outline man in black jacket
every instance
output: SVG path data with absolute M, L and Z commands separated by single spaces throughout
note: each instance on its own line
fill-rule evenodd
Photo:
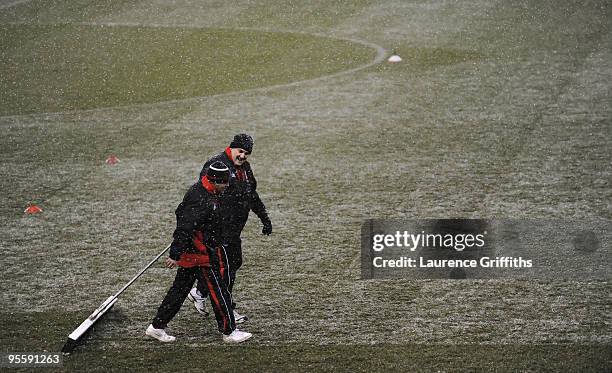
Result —
M 227 229 L 224 238 L 228 245 L 227 250 L 230 266 L 230 281 L 229 290 L 232 291 L 235 282 L 236 272 L 242 265 L 242 258 L 241 233 L 247 221 L 250 211 L 254 212 L 262 222 L 263 226 L 262 233 L 269 236 L 272 232 L 272 225 L 267 213 L 266 209 L 257 192 L 257 182 L 247 158 L 251 154 L 254 143 L 252 137 L 246 134 L 237 134 L 233 139 L 229 146 L 222 152 L 208 160 L 204 165 L 200 173 L 200 177 L 205 174 L 213 162 L 221 162 L 227 166 L 230 172 L 229 187 L 224 197 L 227 201 L 230 213 L 228 225 L 232 229 Z M 189 298 L 200 313 L 206 315 L 205 302 L 209 292 L 199 281 L 198 286 L 189 292 Z M 240 314 L 234 310 L 235 321 L 241 323 L 247 320 L 246 316 Z M 235 308 L 234 302 L 231 308 Z
M 145 334 L 163 342 L 173 342 L 176 338 L 165 333 L 165 328 L 171 319 L 176 315 L 196 280 L 207 287 L 219 329 L 225 342 L 236 343 L 249 339 L 251 334 L 238 330 L 231 306 L 232 300 L 229 275 L 232 265 L 228 259 L 224 237 L 230 236 L 227 230 L 233 229 L 228 224 L 231 210 L 226 205 L 223 196 L 229 182 L 229 169 L 221 162 L 213 162 L 200 180 L 190 188 L 176 210 L 177 226 L 174 232 L 169 256 L 166 260 L 166 266 L 170 268 L 179 267 L 174 281 L 161 304 L 154 319 Z

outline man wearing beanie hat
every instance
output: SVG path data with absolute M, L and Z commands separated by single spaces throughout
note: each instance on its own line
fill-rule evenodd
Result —
M 166 260 L 166 266 L 170 268 L 178 267 L 175 279 L 158 309 L 157 313 L 145 334 L 163 342 L 173 342 L 175 337 L 168 335 L 165 330 L 166 326 L 179 310 L 192 287 L 196 279 L 207 286 L 211 295 L 211 301 L 219 330 L 223 335 L 223 342 L 238 343 L 248 339 L 253 335 L 238 330 L 231 306 L 232 302 L 231 292 L 229 288 L 229 269 L 228 256 L 223 242 L 224 230 L 231 228 L 227 224 L 227 216 L 224 216 L 223 195 L 229 183 L 229 168 L 219 161 L 212 163 L 200 180 L 190 188 L 176 210 L 177 225 L 174 233 L 169 256 Z
M 247 134 L 239 134 L 235 135 L 232 141 L 229 146 L 230 149 L 241 149 L 245 150 L 250 154 L 252 151 L 252 147 L 253 149 L 254 142 L 251 136 Z
M 204 175 L 214 162 L 221 162 L 228 167 L 230 173 L 229 186 L 225 198 L 229 200 L 226 205 L 230 210 L 228 229 L 224 231 L 228 234 L 223 238 L 227 244 L 227 250 L 230 266 L 230 281 L 229 290 L 232 292 L 236 277 L 236 271 L 242 266 L 242 258 L 241 233 L 248 219 L 249 212 L 253 211 L 263 224 L 262 233 L 269 236 L 272 232 L 272 225 L 266 209 L 257 192 L 257 183 L 250 165 L 247 159 L 253 149 L 254 141 L 250 135 L 242 133 L 234 136 L 229 146 L 222 152 L 208 160 L 203 166 L 200 176 Z M 203 283 L 198 282 L 197 289 L 192 289 L 189 296 L 198 312 L 206 315 L 205 302 L 208 292 Z M 234 315 L 237 323 L 242 323 L 248 319 L 234 310 Z M 231 308 L 236 308 L 234 303 Z

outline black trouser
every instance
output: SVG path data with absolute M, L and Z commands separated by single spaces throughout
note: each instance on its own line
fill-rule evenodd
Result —
M 207 294 L 212 294 L 211 301 L 218 326 L 219 331 L 224 334 L 228 335 L 236 328 L 235 321 L 231 307 L 232 303 L 231 293 L 228 286 L 230 284 L 229 273 L 226 268 L 227 257 L 223 249 L 217 249 L 216 255 L 222 263 L 219 265 L 215 264 L 210 266 L 195 267 L 187 268 L 179 267 L 174 281 L 158 309 L 157 314 L 151 323 L 155 329 L 165 328 L 179 310 L 196 280 L 207 288 Z
M 237 270 L 241 267 L 242 263 L 242 255 L 241 240 L 238 236 L 238 238 L 227 242 L 225 246 L 228 259 L 229 284 L 228 289 L 230 293 L 232 293 L 235 282 Z M 200 293 L 203 297 L 208 297 L 210 293 L 205 282 L 198 281 L 197 288 Z M 231 305 L 232 309 L 236 308 L 236 304 L 232 302 Z

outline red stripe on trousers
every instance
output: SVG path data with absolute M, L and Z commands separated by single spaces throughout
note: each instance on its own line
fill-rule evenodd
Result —
M 223 261 L 223 259 L 221 255 L 221 248 L 218 248 L 217 251 L 217 255 L 219 259 L 219 263 L 221 279 L 223 281 L 225 278 L 225 265 Z
M 208 275 L 205 268 L 201 268 L 203 274 L 206 280 L 209 290 L 210 293 L 214 303 L 222 316 L 224 325 L 224 331 L 227 330 L 227 319 L 228 315 L 225 315 L 217 297 L 216 293 L 213 286 L 212 281 Z M 220 288 L 219 291 L 220 293 Z

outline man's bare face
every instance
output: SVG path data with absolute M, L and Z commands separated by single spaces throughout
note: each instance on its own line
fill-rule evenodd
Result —
M 215 192 L 220 194 L 224 192 L 228 186 L 228 183 L 213 183 L 214 189 L 215 187 Z
M 232 159 L 233 163 L 237 166 L 241 166 L 246 162 L 248 157 L 251 153 L 241 148 L 231 148 Z

